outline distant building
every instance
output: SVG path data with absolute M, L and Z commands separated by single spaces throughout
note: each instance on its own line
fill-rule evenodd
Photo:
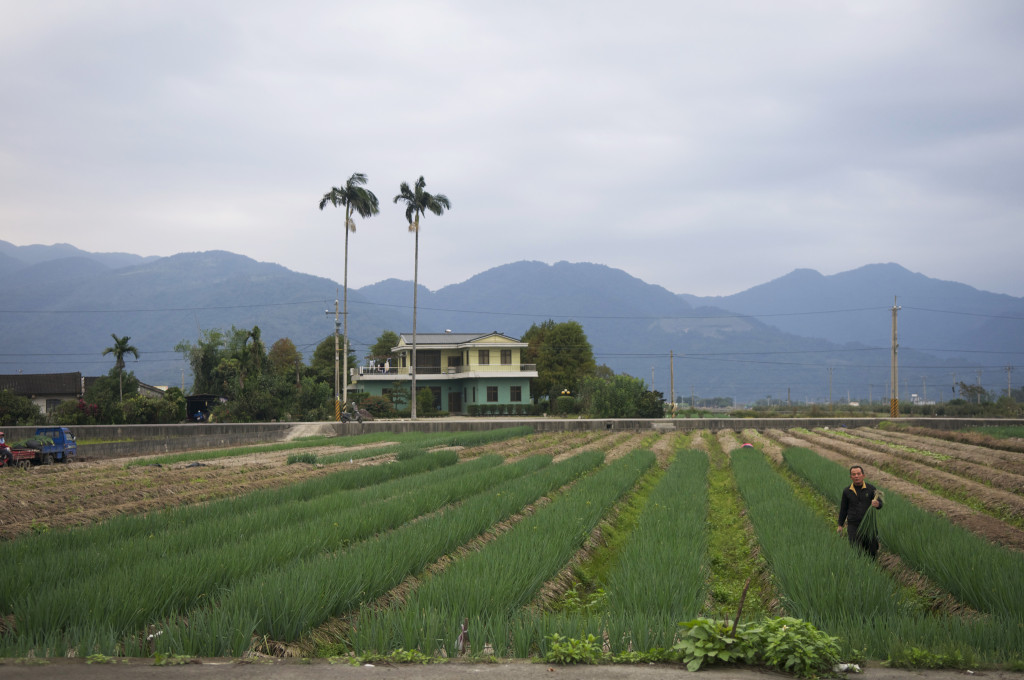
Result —
M 44 413 L 49 413 L 55 410 L 62 402 L 82 398 L 86 391 L 101 377 L 83 377 L 79 371 L 74 373 L 22 374 L 0 375 L 0 390 L 12 391 L 15 395 L 29 398 Z M 140 382 L 138 392 L 146 396 L 159 398 L 163 396 L 165 390 Z
M 535 364 L 522 364 L 522 353 L 529 345 L 496 331 L 488 333 L 416 333 L 417 389 L 429 388 L 434 395 L 434 407 L 455 414 L 467 413 L 471 404 L 526 404 L 531 402 L 530 379 L 538 376 Z M 411 383 L 412 334 L 402 334 L 398 345 L 392 349 L 395 359 L 393 364 L 362 366 L 352 370 L 352 384 L 359 390 L 375 396 L 388 395 L 395 382 Z
M 76 400 L 84 395 L 86 381 L 91 379 L 85 378 L 78 372 L 71 373 L 27 374 L 0 375 L 0 389 L 12 392 L 18 396 L 29 398 L 43 413 L 49 413 L 57 408 L 63 401 Z

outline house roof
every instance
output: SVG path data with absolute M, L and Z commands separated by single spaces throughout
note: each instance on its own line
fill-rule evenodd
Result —
M 481 333 L 457 333 L 453 332 L 435 333 L 416 333 L 416 340 L 417 346 L 431 345 L 441 347 L 455 347 L 475 343 L 487 338 L 499 338 L 511 344 L 524 346 L 528 345 L 497 331 Z M 412 333 L 401 333 L 400 338 L 400 345 L 412 346 Z
M 10 391 L 19 396 L 44 395 L 68 395 L 77 396 L 82 394 L 82 375 L 78 372 L 71 373 L 25 374 L 0 375 L 0 390 Z

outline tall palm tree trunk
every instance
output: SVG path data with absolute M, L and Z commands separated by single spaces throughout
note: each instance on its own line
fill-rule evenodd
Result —
M 348 259 L 349 230 L 349 224 L 351 217 L 351 205 L 346 208 L 345 226 L 344 224 L 345 233 L 344 272 L 343 284 L 344 288 L 343 305 L 343 332 L 344 336 L 343 347 L 343 376 L 342 380 L 343 390 L 343 404 L 347 405 L 348 401 L 347 395 L 348 389 L 348 360 L 349 342 L 347 326 L 347 281 Z
M 418 252 L 419 218 L 417 214 L 416 221 L 414 256 L 414 294 L 413 317 L 412 346 L 411 389 L 411 419 L 416 421 L 417 415 L 416 383 L 417 341 L 417 337 L 416 333 L 417 325 L 417 306 L 418 284 Z

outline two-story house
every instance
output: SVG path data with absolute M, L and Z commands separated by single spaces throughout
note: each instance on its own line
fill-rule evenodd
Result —
M 428 387 L 433 393 L 435 407 L 453 414 L 467 413 L 471 404 L 527 404 L 531 402 L 530 379 L 537 377 L 536 365 L 522 364 L 522 353 L 529 345 L 495 331 L 488 333 L 416 333 L 416 373 L 417 391 Z M 376 396 L 387 395 L 398 380 L 411 388 L 412 334 L 402 334 L 398 345 L 392 349 L 395 359 L 380 366 L 364 366 L 353 372 L 352 382 L 355 389 Z

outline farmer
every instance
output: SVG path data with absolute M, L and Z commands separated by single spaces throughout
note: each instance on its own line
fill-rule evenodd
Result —
M 12 458 L 10 449 L 5 442 L 4 433 L 0 431 L 0 467 L 7 466 L 12 463 Z
M 838 521 L 837 533 L 841 533 L 846 523 L 848 539 L 851 545 L 856 546 L 866 551 L 872 558 L 876 558 L 879 547 L 877 537 L 867 541 L 862 541 L 858 536 L 858 531 L 862 520 L 869 507 L 873 506 L 879 510 L 882 506 L 882 502 L 876 495 L 876 488 L 865 481 L 863 468 L 859 465 L 855 465 L 850 468 L 851 485 L 842 491 Z

